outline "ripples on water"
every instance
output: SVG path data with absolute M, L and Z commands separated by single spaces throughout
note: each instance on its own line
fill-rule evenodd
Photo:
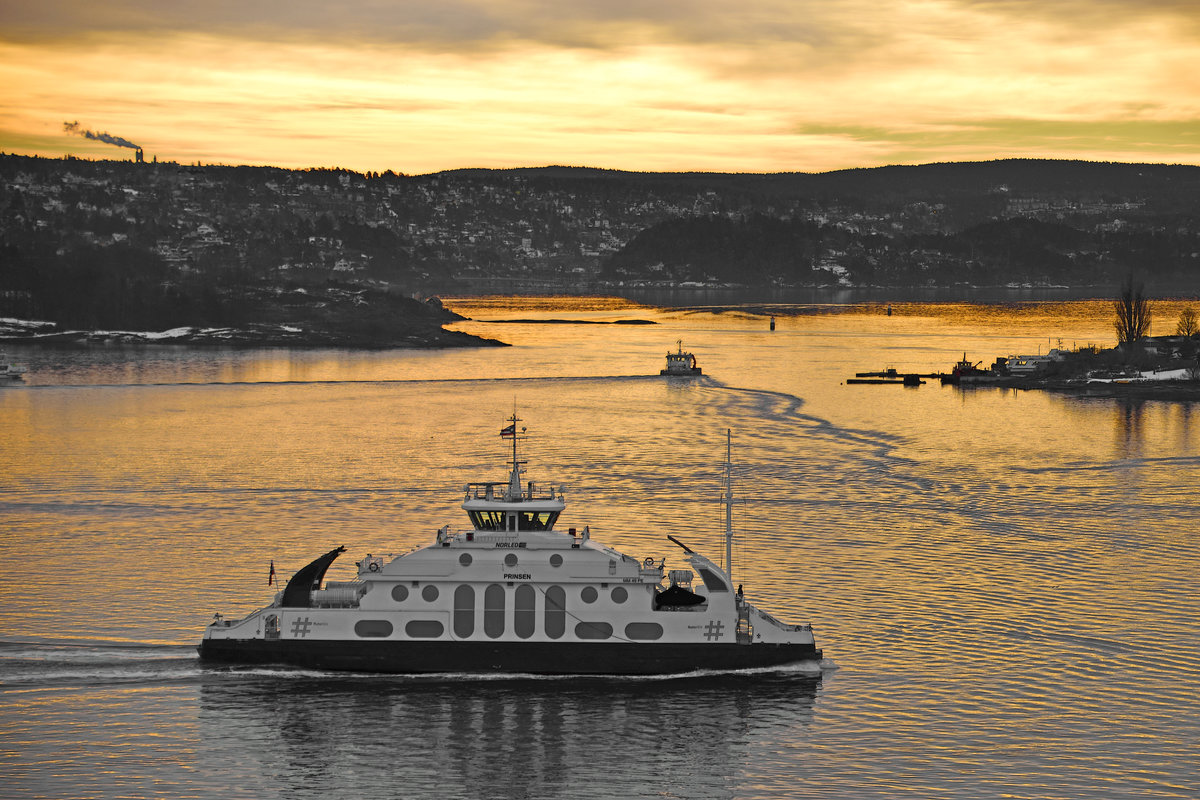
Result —
M 782 316 L 773 335 L 756 315 L 665 312 L 600 301 L 583 307 L 476 305 L 461 328 L 517 344 L 502 350 L 420 353 L 112 351 L 14 351 L 33 368 L 28 386 L 0 390 L 0 555 L 8 570 L 0 591 L 0 759 L 6 796 L 383 797 L 947 797 L 1086 798 L 1198 796 L 1200 612 L 1195 586 L 1200 420 L 1188 404 L 1088 401 L 1031 392 L 843 385 L 859 369 L 945 369 L 965 351 L 976 360 L 1038 348 L 1040 340 L 1110 338 L 1107 306 L 1082 304 L 1026 309 L 912 307 L 888 318 L 877 310 Z M 212 612 L 245 613 L 270 599 L 265 574 L 272 558 L 283 576 L 338 543 L 349 547 L 344 570 L 364 552 L 400 552 L 427 542 L 443 523 L 459 525 L 461 484 L 504 474 L 499 428 L 515 402 L 531 430 L 529 479 L 568 486 L 564 520 L 636 556 L 676 554 L 667 533 L 716 557 L 723 552 L 719 495 L 726 428 L 733 428 L 739 538 L 733 568 L 752 600 L 788 619 L 812 622 L 829 659 L 819 681 L 803 674 L 700 675 L 654 681 L 348 677 L 298 672 L 201 669 L 192 648 Z M 653 376 L 677 338 L 699 355 L 706 377 L 693 382 Z M 655 326 L 496 324 L 485 320 L 537 316 L 656 320 Z

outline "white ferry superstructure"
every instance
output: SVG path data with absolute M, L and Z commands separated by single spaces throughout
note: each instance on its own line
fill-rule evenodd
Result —
M 554 527 L 566 504 L 561 488 L 523 484 L 517 444 L 524 434 L 515 413 L 500 434 L 514 443 L 509 481 L 467 485 L 462 505 L 472 525 L 464 530 L 439 529 L 433 542 L 397 557 L 367 556 L 358 562 L 356 580 L 323 583 L 325 573 L 345 547 L 332 549 L 296 573 L 271 604 L 235 621 L 217 616 L 207 628 L 198 649 L 203 660 L 240 663 L 272 663 L 322 669 L 401 673 L 667 674 L 701 670 L 726 670 L 820 661 L 811 626 L 784 623 L 747 601 L 727 570 L 673 538 L 689 568 L 667 569 L 664 557 L 636 559 L 592 539 L 588 527 L 560 531 Z M 727 565 L 730 551 L 728 514 L 733 498 L 727 458 Z

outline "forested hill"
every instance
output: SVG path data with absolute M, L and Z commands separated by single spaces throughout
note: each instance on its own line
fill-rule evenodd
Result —
M 311 297 L 334 291 L 337 298 L 494 291 L 602 292 L 647 285 L 891 286 L 1039 284 L 1105 286 L 1134 270 L 1151 285 L 1196 286 L 1200 275 L 1200 171 L 1198 167 L 1025 160 L 890 167 L 809 174 L 634 173 L 571 167 L 501 170 L 459 170 L 428 175 L 82 160 L 0 155 L 0 316 L 52 319 L 66 324 L 116 327 L 232 323 L 252 319 L 271 296 L 271 318 L 286 322 L 293 307 L 321 305 Z M 391 299 L 379 308 L 402 308 Z

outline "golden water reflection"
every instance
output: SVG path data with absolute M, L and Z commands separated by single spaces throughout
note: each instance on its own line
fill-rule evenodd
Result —
M 643 681 L 576 678 L 545 680 L 454 678 L 412 680 L 215 676 L 201 685 L 199 724 L 201 748 L 215 772 L 228 752 L 248 754 L 259 766 L 243 765 L 283 792 L 339 792 L 347 776 L 366 787 L 441 786 L 442 797 L 573 797 L 616 798 L 670 796 L 722 799 L 743 796 L 755 781 L 762 757 L 801 742 L 803 729 L 813 721 L 820 679 L 766 673 Z

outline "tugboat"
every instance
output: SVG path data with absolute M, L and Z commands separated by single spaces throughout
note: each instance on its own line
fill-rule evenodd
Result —
M 963 358 L 956 363 L 949 374 L 941 374 L 940 379 L 942 385 L 959 385 L 963 383 L 983 383 L 996 381 L 1004 371 L 1005 359 L 998 358 L 991 368 L 985 369 L 980 367 L 981 362 L 972 362 L 968 360 L 964 351 Z
M 666 368 L 660 371 L 660 375 L 667 376 L 697 376 L 702 374 L 702 370 L 698 366 L 698 362 L 693 353 L 682 351 L 682 343 L 680 339 L 677 343 L 677 352 L 667 352 L 666 357 L 667 364 Z
M 198 648 L 202 661 L 276 664 L 319 669 L 389 673 L 471 673 L 641 675 L 772 667 L 821 659 L 810 625 L 786 624 L 748 602 L 731 575 L 733 493 L 728 438 L 724 502 L 726 506 L 726 554 L 725 569 L 674 538 L 688 567 L 668 569 L 663 557 L 634 558 L 591 539 L 588 527 L 559 531 L 554 526 L 565 505 L 562 489 L 522 483 L 523 464 L 517 452 L 526 430 L 514 413 L 500 434 L 512 443 L 511 471 L 507 482 L 467 484 L 462 506 L 472 524 L 463 531 L 442 527 L 432 543 L 395 558 L 370 555 L 358 562 L 356 580 L 322 583 L 329 566 L 346 548 L 337 546 L 297 572 L 269 605 L 237 620 L 215 616 Z

